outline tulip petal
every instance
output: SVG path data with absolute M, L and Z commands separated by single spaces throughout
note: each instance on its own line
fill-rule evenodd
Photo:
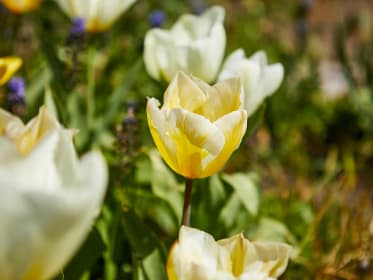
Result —
M 178 170 L 178 165 L 176 155 L 176 148 L 175 144 L 169 134 L 169 125 L 166 121 L 166 117 L 165 116 L 158 107 L 160 105 L 158 100 L 154 98 L 149 98 L 147 104 L 147 119 L 151 134 L 156 145 L 159 151 L 163 158 L 167 163 L 173 170 Z
M 19 68 L 22 64 L 22 60 L 20 58 L 16 57 L 8 56 L 10 57 L 4 57 L 0 58 L 0 85 L 2 85 L 6 83 L 9 79 Z
M 164 108 L 182 108 L 189 111 L 194 111 L 201 106 L 205 104 L 206 100 L 206 96 L 204 92 L 198 85 L 192 77 L 180 71 L 179 71 L 167 89 L 164 95 Z
M 204 171 L 205 176 L 209 176 L 215 173 L 221 169 L 227 161 L 232 153 L 239 145 L 246 130 L 247 122 L 247 116 L 246 111 L 242 110 L 232 112 L 226 115 L 214 122 L 215 125 L 224 133 L 225 137 L 225 145 L 221 153 L 208 164 L 207 165 Z
M 199 109 L 202 110 L 197 112 L 207 117 L 211 121 L 213 122 L 225 115 L 231 112 L 238 110 L 243 107 L 243 93 L 241 85 L 239 78 L 232 78 L 227 80 L 221 81 L 211 87 L 206 84 L 200 82 L 199 86 L 204 89 L 207 96 L 204 106 Z
M 278 63 L 270 65 L 264 70 L 263 77 L 263 82 L 262 80 L 264 96 L 267 96 L 271 94 L 278 89 L 281 84 L 282 81 L 284 76 L 284 69 L 282 64 Z

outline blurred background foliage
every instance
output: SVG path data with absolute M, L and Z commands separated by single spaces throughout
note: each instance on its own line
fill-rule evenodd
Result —
M 289 268 L 281 279 L 373 279 L 373 19 L 372 1 L 314 0 L 248 0 L 216 1 L 140 0 L 132 7 L 106 32 L 86 35 L 79 41 L 69 39 L 70 22 L 53 1 L 46 0 L 36 12 L 16 16 L 0 5 L 0 55 L 19 55 L 25 63 L 18 74 L 26 80 L 26 104 L 12 104 L 7 100 L 8 87 L 0 88 L 0 106 L 28 119 L 35 114 L 42 103 L 54 110 L 65 125 L 80 130 L 75 139 L 79 152 L 98 147 L 103 150 L 110 167 L 110 183 L 102 212 L 84 245 L 57 279 L 152 279 L 166 279 L 165 266 L 168 250 L 176 238 L 180 221 L 183 195 L 183 181 L 164 164 L 154 147 L 146 123 L 145 108 L 146 96 L 154 96 L 160 99 L 167 85 L 153 81 L 146 73 L 142 58 L 144 35 L 151 27 L 149 19 L 154 10 L 163 11 L 166 19 L 162 26 L 168 29 L 182 13 L 199 13 L 209 5 L 222 5 L 226 8 L 227 54 L 240 47 L 249 55 L 260 49 L 267 51 L 271 62 L 281 62 L 285 68 L 285 78 L 281 88 L 248 120 L 249 131 L 223 172 L 208 179 L 198 180 L 194 183 L 191 225 L 210 232 L 217 240 L 242 231 L 252 240 L 278 240 L 290 243 L 294 248 Z

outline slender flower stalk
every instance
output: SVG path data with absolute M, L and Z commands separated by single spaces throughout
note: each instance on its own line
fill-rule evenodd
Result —
M 188 226 L 190 226 L 190 222 L 191 206 L 191 201 L 192 183 L 192 179 L 186 178 L 185 185 L 184 201 L 183 210 L 183 214 L 182 221 L 181 225 Z

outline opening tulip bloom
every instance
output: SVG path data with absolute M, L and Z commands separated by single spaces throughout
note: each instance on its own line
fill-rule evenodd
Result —
M 211 175 L 219 171 L 227 161 L 231 154 L 239 145 L 246 130 L 246 111 L 242 109 L 243 100 L 242 89 L 239 78 L 229 79 L 210 86 L 201 80 L 179 71 L 165 92 L 163 106 L 159 108 L 160 102 L 154 98 L 149 98 L 147 105 L 147 119 L 153 139 L 163 158 L 173 170 L 187 178 L 203 178 Z
M 147 71 L 151 77 L 157 80 L 165 80 L 169 83 L 179 70 L 189 73 L 209 83 L 215 81 L 225 51 L 226 37 L 225 30 L 223 24 L 225 12 L 222 7 L 215 6 L 209 9 L 200 16 L 191 15 L 189 14 L 181 16 L 174 26 L 168 31 L 157 28 L 152 29 L 146 33 L 144 44 L 144 60 Z
M 42 1 L 43 0 L 1 0 L 2 4 L 8 8 L 10 10 L 15 13 L 24 13 L 29 12 L 38 8 Z
M 253 114 L 259 107 L 266 97 L 274 93 L 279 87 L 283 79 L 284 71 L 282 64 L 278 63 L 268 65 L 266 53 L 262 51 L 257 52 L 247 59 L 243 50 L 239 49 L 235 51 L 227 58 L 219 75 L 218 80 L 224 80 L 233 77 L 240 77 L 243 84 L 245 95 L 245 108 L 249 116 Z
M 107 171 L 105 162 L 100 152 L 91 152 L 78 159 L 73 146 L 71 131 L 65 130 L 45 108 L 41 108 L 38 116 L 25 125 L 16 117 L 0 109 L 0 280 L 42 280 L 49 279 L 59 272 L 78 248 L 91 228 L 94 219 L 97 215 L 105 192 L 107 181 Z
M 182 226 L 179 233 L 179 240 L 172 247 L 169 253 L 167 264 L 167 272 L 169 280 L 273 280 L 280 276 L 286 269 L 291 249 L 287 244 L 271 242 L 251 242 L 244 238 L 242 234 L 236 235 L 227 239 L 220 240 L 216 242 L 212 236 L 205 232 L 188 227 Z
M 10 56 L 6 57 L 1 57 L 0 60 L 0 86 L 5 84 L 10 78 L 19 68 L 22 64 L 22 60 L 17 57 Z
M 84 19 L 86 31 L 91 32 L 96 32 L 103 31 L 109 28 L 116 19 L 133 4 L 137 0 L 55 0 L 59 5 L 64 12 L 72 19 L 76 18 L 80 18 Z

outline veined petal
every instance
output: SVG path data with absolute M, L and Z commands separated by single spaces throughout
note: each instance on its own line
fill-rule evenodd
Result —
M 22 60 L 21 59 L 17 57 L 10 56 L 8 57 L 4 57 L 0 58 L 0 85 L 2 85 L 6 83 L 9 79 L 19 68 L 22 64 Z
M 240 80 L 239 78 L 232 78 L 227 80 L 221 81 L 211 87 L 209 86 L 205 86 L 204 89 L 207 95 L 207 99 L 203 107 L 197 112 L 207 117 L 211 121 L 213 122 L 225 115 L 234 111 L 241 109 L 243 106 L 243 91 Z
M 232 153 L 239 145 L 246 130 L 247 124 L 247 115 L 245 110 L 240 110 L 229 113 L 213 123 L 224 133 L 225 137 L 225 145 L 223 149 L 220 154 L 209 163 L 204 170 L 205 176 L 209 176 L 215 173 L 221 169 L 227 161 Z
M 285 270 L 287 266 L 291 250 L 291 247 L 286 244 L 282 243 L 270 242 L 253 242 L 255 249 L 255 255 L 258 261 L 263 262 L 261 269 L 262 272 L 266 272 L 270 276 L 276 278 L 282 274 Z
M 199 107 L 205 103 L 206 99 L 205 93 L 201 89 L 192 77 L 180 71 L 179 71 L 174 78 L 167 89 L 164 95 L 164 104 L 162 108 L 182 108 L 189 111 L 195 111 Z
M 166 121 L 166 117 L 165 116 L 158 107 L 160 105 L 158 100 L 154 98 L 149 98 L 147 104 L 147 119 L 151 134 L 156 145 L 159 151 L 163 158 L 172 169 L 176 171 L 178 170 L 178 163 L 176 155 L 176 148 L 175 144 L 170 136 L 169 125 Z
M 179 130 L 188 140 L 192 144 L 202 149 L 206 150 L 213 155 L 217 155 L 221 151 L 224 146 L 225 142 L 225 137 L 223 133 L 213 124 L 209 120 L 202 116 L 182 109 L 176 108 L 171 111 L 170 114 L 175 114 L 176 122 L 176 126 Z

